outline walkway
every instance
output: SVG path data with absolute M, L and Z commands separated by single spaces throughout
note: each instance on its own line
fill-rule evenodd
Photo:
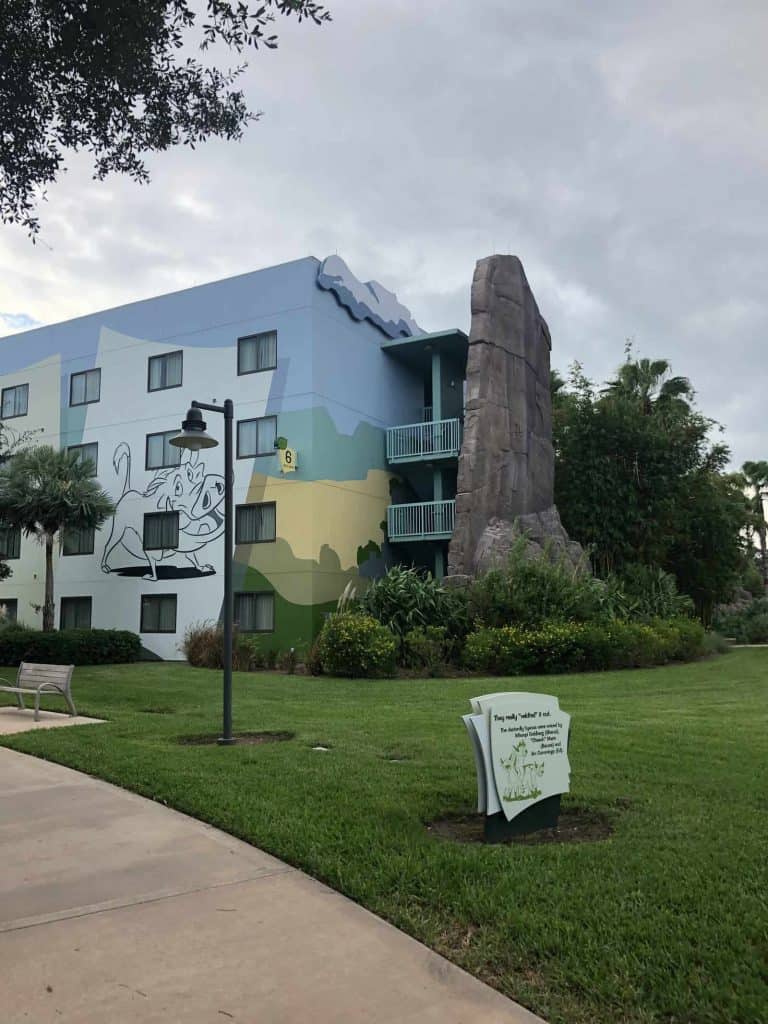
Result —
M 539 1020 L 391 926 L 306 875 L 248 845 L 174 811 L 68 769 L 0 748 L 0 983 L 3 1024 L 126 1024 L 130 1022 L 204 1024 L 433 1024 L 534 1024 Z

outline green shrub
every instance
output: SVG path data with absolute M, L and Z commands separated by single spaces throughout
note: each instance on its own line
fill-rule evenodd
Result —
M 360 613 L 344 612 L 329 615 L 324 624 L 319 639 L 319 651 L 323 672 L 330 675 L 352 677 L 372 677 L 391 676 L 395 673 L 397 644 L 392 632 L 372 616 Z
M 0 665 L 15 665 L 23 661 L 51 664 L 87 665 L 125 663 L 139 660 L 142 645 L 138 636 L 130 631 L 94 629 L 77 629 L 49 632 L 19 628 L 5 628 L 0 633 Z
M 727 612 L 716 617 L 714 625 L 719 632 L 732 637 L 739 643 L 759 643 L 768 642 L 768 598 L 760 598 L 735 611 Z
M 685 619 L 670 620 L 656 620 L 653 624 L 631 623 L 621 621 L 578 623 L 549 623 L 539 627 L 523 628 L 518 626 L 482 627 L 467 636 L 464 655 L 466 665 L 471 668 L 497 675 L 550 674 L 583 670 L 590 671 L 659 665 L 671 660 L 691 660 L 706 652 L 704 628 L 697 622 Z
M 544 557 L 532 557 L 527 554 L 525 538 L 521 538 L 513 547 L 505 567 L 489 571 L 470 585 L 468 595 L 469 620 L 485 626 L 498 627 L 513 624 L 528 627 L 538 626 L 548 622 L 585 621 L 603 617 L 605 585 L 582 569 L 576 569 L 569 563 L 547 550 Z
M 402 656 L 403 662 L 407 667 L 427 670 L 431 676 L 438 673 L 448 660 L 450 645 L 447 634 L 447 628 L 440 626 L 428 626 L 414 628 L 404 636 L 402 644 Z
M 394 566 L 381 578 L 373 581 L 359 603 L 360 610 L 376 619 L 393 633 L 401 646 L 406 634 L 415 629 L 436 626 L 445 628 L 449 655 L 458 654 L 469 627 L 466 595 L 463 591 L 445 588 L 430 574 L 419 569 Z

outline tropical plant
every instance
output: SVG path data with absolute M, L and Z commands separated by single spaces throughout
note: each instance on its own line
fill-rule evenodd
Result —
M 34 536 L 45 548 L 45 586 L 42 610 L 44 631 L 52 631 L 54 627 L 54 582 L 53 553 L 55 540 L 66 529 L 97 529 L 115 512 L 114 504 L 92 475 L 93 467 L 89 461 L 82 462 L 76 453 L 62 451 L 49 446 L 40 446 L 22 451 L 10 458 L 0 469 L 0 521 L 21 528 L 25 535 Z
M 504 567 L 487 572 L 472 583 L 468 591 L 468 613 L 470 621 L 487 626 L 503 626 L 509 624 L 528 626 L 548 622 L 572 620 L 584 621 L 600 616 L 603 608 L 604 585 L 582 569 L 576 568 L 563 558 L 558 558 L 553 549 L 547 548 L 542 557 L 528 555 L 526 537 L 521 537 L 514 543 Z
M 715 424 L 694 408 L 692 388 L 686 378 L 663 379 L 667 366 L 666 360 L 627 360 L 601 393 L 576 364 L 572 369 L 566 391 L 560 390 L 553 411 L 553 440 L 555 452 L 555 499 L 568 533 L 587 547 L 596 573 L 604 579 L 634 563 L 658 567 L 674 575 L 680 591 L 693 597 L 697 612 L 706 622 L 715 602 L 727 599 L 745 566 L 743 533 L 749 512 L 737 482 L 727 472 L 729 449 L 710 438 Z
M 460 591 L 446 588 L 429 573 L 417 568 L 393 566 L 384 577 L 373 581 L 359 603 L 360 609 L 372 616 L 389 628 L 399 641 L 411 630 L 431 626 L 445 627 L 449 641 L 461 640 L 468 630 L 465 594 Z

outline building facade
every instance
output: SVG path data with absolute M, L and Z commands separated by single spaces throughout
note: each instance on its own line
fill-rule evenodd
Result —
M 70 449 L 91 462 L 95 474 L 116 503 L 116 514 L 98 531 L 63 536 L 55 563 L 56 626 L 121 628 L 139 632 L 146 651 L 166 659 L 180 658 L 184 632 L 194 622 L 219 618 L 222 604 L 223 522 L 222 448 L 191 454 L 169 444 L 192 400 L 235 403 L 235 617 L 242 631 L 264 634 L 264 647 L 280 650 L 310 641 L 348 582 L 375 577 L 394 561 L 426 565 L 441 575 L 451 534 L 468 338 L 458 330 L 425 335 L 391 293 L 375 282 L 359 282 L 337 256 L 321 262 L 308 258 L 0 339 L 1 414 L 7 443 L 18 439 Z M 40 626 L 45 556 L 39 543 L 0 526 L 0 550 L 13 575 L 0 583 L 0 601 L 10 614 L 32 626 Z M 221 441 L 222 420 L 209 415 L 208 432 Z M 278 444 L 296 453 L 291 466 Z

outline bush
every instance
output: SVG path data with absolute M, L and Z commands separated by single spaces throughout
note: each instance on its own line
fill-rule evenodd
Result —
M 694 615 L 693 600 L 687 595 L 679 593 L 675 577 L 657 566 L 641 564 L 629 564 L 624 567 L 618 576 L 608 581 L 608 588 L 611 593 L 613 607 L 616 617 L 639 621 L 649 621 L 653 619 L 668 619 Z
M 125 663 L 138 660 L 141 653 L 141 644 L 138 635 L 128 631 L 95 629 L 76 629 L 52 632 L 7 627 L 0 632 L 0 665 L 16 665 L 23 661 L 51 664 L 87 665 Z
M 469 621 L 478 622 L 484 626 L 500 627 L 514 623 L 526 627 L 540 626 L 548 622 L 585 621 L 603 617 L 605 585 L 582 569 L 576 569 L 563 559 L 555 558 L 551 551 L 545 551 L 545 557 L 532 557 L 527 553 L 525 538 L 521 538 L 512 548 L 505 568 L 489 571 L 470 585 L 468 595 Z
M 600 670 L 659 665 L 671 660 L 691 660 L 705 653 L 705 632 L 700 623 L 685 619 L 657 620 L 652 624 L 630 623 L 620 621 L 581 623 L 550 623 L 534 628 L 511 626 L 479 628 L 467 637 L 464 656 L 467 667 L 497 675 L 550 674 L 564 672 Z
M 715 621 L 715 628 L 720 632 L 735 639 L 738 643 L 761 643 L 768 642 L 768 598 L 760 598 L 737 610 L 718 615 Z
M 405 635 L 415 629 L 433 627 L 445 628 L 449 654 L 459 654 L 469 626 L 466 594 L 459 590 L 445 588 L 430 574 L 418 569 L 393 566 L 385 576 L 373 581 L 359 603 L 360 610 L 375 618 L 395 635 L 401 648 Z
M 418 627 L 406 633 L 402 643 L 402 658 L 405 666 L 417 669 L 426 669 L 431 676 L 437 674 L 445 664 L 448 659 L 450 645 L 445 627 L 439 626 Z
M 222 624 L 212 621 L 204 621 L 192 624 L 187 628 L 182 644 L 182 650 L 187 661 L 193 667 L 216 669 L 222 669 L 224 661 L 224 633 Z M 262 651 L 259 639 L 252 636 L 244 636 L 234 629 L 233 636 L 232 666 L 235 671 L 248 671 L 263 667 L 268 657 Z
M 318 648 L 323 672 L 330 675 L 350 677 L 378 677 L 395 675 L 397 644 L 393 633 L 373 617 L 365 614 L 350 612 L 343 612 L 329 615 L 324 624 L 320 634 Z

